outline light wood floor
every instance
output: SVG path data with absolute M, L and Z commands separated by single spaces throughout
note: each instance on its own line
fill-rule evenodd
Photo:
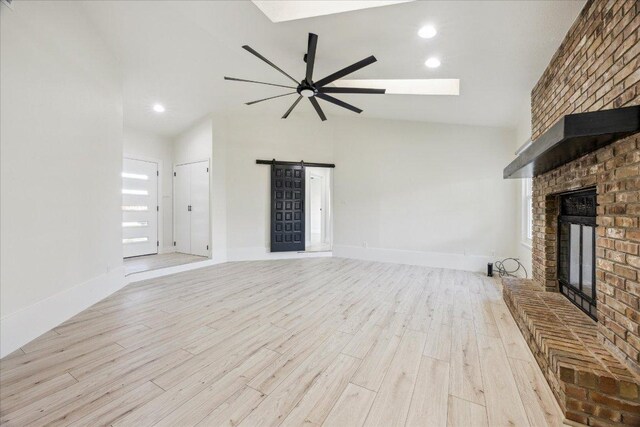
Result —
M 150 255 L 128 258 L 124 259 L 123 263 L 125 271 L 125 275 L 141 272 L 176 266 L 196 262 L 207 260 L 209 258 L 205 257 L 180 253 L 167 253 L 165 254 L 160 254 Z
M 3 425 L 144 426 L 322 426 L 539 426 L 563 424 L 560 411 L 542 375 L 501 298 L 498 282 L 473 273 L 334 258 L 230 263 L 132 284 L 3 359 L 0 364 L 0 421 Z

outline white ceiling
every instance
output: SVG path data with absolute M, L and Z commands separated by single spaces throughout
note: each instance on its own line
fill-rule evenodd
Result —
M 222 80 L 227 76 L 285 84 L 291 81 L 240 47 L 246 43 L 296 78 L 303 79 L 305 67 L 302 57 L 306 50 L 307 32 L 315 32 L 319 38 L 314 76 L 315 80 L 373 54 L 379 61 L 347 77 L 362 79 L 460 78 L 460 96 L 372 95 L 342 95 L 338 97 L 363 109 L 363 116 L 381 118 L 511 127 L 515 126 L 532 88 L 585 3 L 581 1 L 420 1 L 273 24 L 251 1 L 86 1 L 83 6 L 121 62 L 124 80 L 124 116 L 126 125 L 165 136 L 173 136 L 182 132 L 195 121 L 210 113 L 245 111 L 272 116 L 277 121 L 295 99 L 293 95 L 246 107 L 244 102 L 284 93 L 287 89 Z M 439 32 L 435 38 L 427 40 L 417 37 L 418 28 L 427 23 L 435 25 Z M 326 116 L 356 114 L 321 101 Z M 427 69 L 423 63 L 428 56 L 440 57 L 443 65 L 435 70 Z M 295 120 L 297 113 L 313 111 L 311 105 L 306 102 L 300 104 L 287 120 Z M 155 101 L 164 104 L 168 111 L 160 116 L 150 109 Z

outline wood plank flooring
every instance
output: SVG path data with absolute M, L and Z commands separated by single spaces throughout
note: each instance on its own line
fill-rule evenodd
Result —
M 498 281 L 468 272 L 334 258 L 309 259 L 228 263 L 129 285 L 0 361 L 0 424 L 8 426 L 43 425 L 99 426 L 341 426 L 562 426 L 562 415 L 541 373 L 502 300 Z

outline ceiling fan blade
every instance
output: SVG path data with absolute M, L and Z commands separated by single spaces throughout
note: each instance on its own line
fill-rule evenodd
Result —
M 284 94 L 283 94 L 270 97 L 254 101 L 248 102 L 247 101 L 246 105 L 250 105 L 264 101 L 272 99 L 286 96 L 291 95 L 296 93 L 298 92 L 292 92 Z
M 311 98 L 308 98 L 319 116 L 322 121 L 328 120 L 326 118 L 326 117 L 317 101 L 314 97 L 309 97 Z
M 299 84 L 297 80 L 296 80 L 284 71 L 278 67 L 273 63 L 260 54 L 249 46 L 245 45 L 241 47 L 254 55 L 274 68 L 293 81 L 297 85 Z
M 302 98 L 302 96 L 299 96 L 296 100 L 286 112 L 282 117 L 282 119 L 286 119 Z
M 283 85 L 264 82 L 242 79 L 230 77 L 225 76 L 224 79 L 226 80 L 243 82 L 247 82 L 261 84 L 280 87 L 288 88 L 292 89 L 296 89 L 296 87 Z
M 373 55 L 340 70 L 326 77 L 315 83 L 315 87 L 321 87 L 325 85 L 341 78 L 356 71 L 377 61 Z
M 342 107 L 360 114 L 363 110 L 360 109 L 351 105 L 340 100 L 325 94 L 319 93 L 318 92 L 315 96 L 322 99 L 326 101 Z
M 306 58 L 306 65 L 307 63 L 306 72 L 306 78 L 307 82 L 312 83 L 312 78 L 314 66 L 318 36 L 312 33 L 309 33 L 308 44 L 308 48 Z
M 386 89 L 359 88 L 342 87 L 325 87 L 317 89 L 321 93 L 336 93 L 357 94 L 385 94 Z

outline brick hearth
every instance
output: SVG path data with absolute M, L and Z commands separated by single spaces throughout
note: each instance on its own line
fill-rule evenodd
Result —
M 567 419 L 592 426 L 616 424 L 640 426 L 640 388 L 633 374 L 597 340 L 597 324 L 559 293 L 547 292 L 529 280 L 517 279 L 503 279 L 504 299 L 543 372 Z

